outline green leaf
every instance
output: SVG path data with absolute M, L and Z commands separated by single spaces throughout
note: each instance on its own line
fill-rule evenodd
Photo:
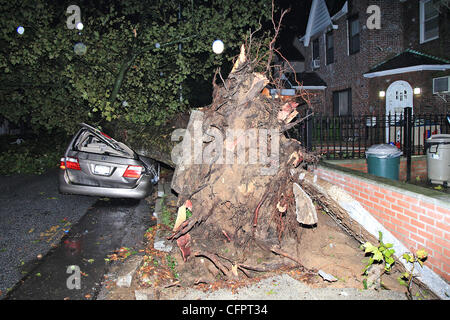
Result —
M 381 243 L 383 239 L 383 234 L 380 230 L 379 232 L 379 242 Z
M 373 252 L 378 251 L 378 248 L 373 245 L 369 242 L 365 242 L 367 243 L 363 244 L 363 248 L 365 248 L 365 253 L 375 253 Z
M 383 256 L 381 252 L 377 250 L 378 251 L 374 252 L 373 259 L 376 261 L 383 261 Z
M 426 259 L 428 255 L 427 251 L 423 249 L 421 249 L 417 251 L 416 254 L 419 259 L 422 260 Z
M 402 258 L 403 256 L 403 260 L 404 259 L 408 262 L 414 262 L 414 258 L 408 253 L 404 253 L 406 254 L 403 254 Z
M 363 279 L 363 285 L 365 290 L 367 290 L 368 289 L 367 280 L 368 279 Z
M 395 263 L 395 259 L 394 259 L 391 257 L 387 257 L 385 260 L 386 263 L 390 265 L 394 264 Z

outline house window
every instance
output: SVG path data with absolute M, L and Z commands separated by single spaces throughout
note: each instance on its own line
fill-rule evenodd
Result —
M 319 44 L 319 40 L 318 38 L 313 41 L 312 51 L 313 49 L 313 60 L 316 60 L 320 58 Z
M 337 116 L 347 116 L 352 114 L 351 102 L 352 98 L 351 89 L 347 89 L 347 90 L 333 92 L 333 103 L 334 115 Z
M 334 39 L 333 32 L 328 32 L 326 35 L 326 64 L 328 65 L 334 63 Z
M 319 44 L 319 40 L 318 38 L 314 40 L 312 44 L 312 68 L 315 69 L 319 68 L 320 66 L 320 57 Z
M 348 20 L 349 34 L 349 54 L 354 54 L 359 52 L 360 50 L 360 25 L 359 20 L 357 16 L 356 16 L 354 17 L 353 17 Z
M 420 4 L 420 43 L 423 43 L 439 38 L 439 12 L 433 4 L 433 0 L 428 0 L 426 1 L 421 1 Z

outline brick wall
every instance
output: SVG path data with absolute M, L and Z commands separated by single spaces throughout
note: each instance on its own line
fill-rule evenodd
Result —
M 441 200 L 437 197 L 417 193 L 400 187 L 394 183 L 384 183 L 325 166 L 319 166 L 315 172 L 319 177 L 344 189 L 383 225 L 388 230 L 411 251 L 415 251 L 424 247 L 430 254 L 425 264 L 448 282 L 450 278 L 450 201 Z M 414 186 L 411 190 L 422 189 Z
M 415 180 L 418 176 L 421 181 L 427 181 L 427 163 L 426 156 L 413 156 L 411 164 L 411 179 Z M 326 161 L 338 166 L 361 172 L 366 173 L 368 172 L 366 159 L 359 160 L 348 160 Z M 399 174 L 399 181 L 406 181 L 407 170 L 407 163 L 406 158 L 402 157 L 400 161 Z
M 326 108 L 324 108 L 326 114 L 333 114 L 332 100 L 333 92 L 352 88 L 352 108 L 353 114 L 372 114 L 372 105 L 369 99 L 369 79 L 363 77 L 363 74 L 369 71 L 370 67 L 381 61 L 402 51 L 403 47 L 403 40 L 401 18 L 401 5 L 399 1 L 385 0 L 357 0 L 352 2 L 348 16 L 358 14 L 360 25 L 360 52 L 350 55 L 348 53 L 348 39 L 347 16 L 343 16 L 336 22 L 338 29 L 333 31 L 334 39 L 334 63 L 326 65 L 325 38 L 323 33 L 312 38 L 309 47 L 302 47 L 302 53 L 305 58 L 305 71 L 315 71 L 326 82 L 328 87 L 323 93 Z M 369 5 L 379 5 L 382 9 L 381 30 L 369 30 L 366 26 L 367 16 L 366 11 Z M 312 40 L 319 38 L 320 56 L 320 68 L 313 70 L 311 65 L 312 55 Z
M 439 38 L 431 41 L 420 44 L 420 39 L 419 0 L 415 0 L 413 1 L 406 1 L 403 5 L 403 23 L 405 27 L 404 40 L 405 48 L 413 48 L 419 51 L 440 57 L 450 59 L 450 25 L 448 22 L 450 19 L 450 10 L 442 7 L 440 11 L 439 26 Z
M 405 2 L 388 0 L 354 0 L 349 2 L 349 13 L 335 22 L 339 29 L 333 31 L 334 39 L 334 63 L 326 65 L 325 40 L 324 33 L 312 37 L 309 46 L 300 48 L 305 59 L 305 71 L 315 71 L 327 84 L 327 89 L 321 93 L 325 105 L 314 106 L 316 110 L 320 110 L 329 115 L 333 114 L 333 92 L 352 88 L 352 111 L 354 115 L 361 114 L 384 113 L 386 109 L 386 101 L 378 96 L 379 91 L 386 91 L 389 85 L 396 80 L 404 80 L 410 83 L 413 88 L 418 87 L 422 88 L 422 95 L 414 97 L 414 113 L 444 113 L 450 108 L 450 101 L 446 103 L 440 98 L 432 94 L 432 78 L 450 74 L 449 72 L 416 72 L 387 77 L 371 79 L 364 78 L 363 74 L 368 72 L 371 67 L 392 57 L 408 48 L 412 48 L 425 53 L 449 59 L 450 45 L 450 25 L 448 21 L 450 10 L 443 9 L 440 18 L 440 38 L 420 45 L 419 8 L 419 0 Z M 360 37 L 360 52 L 352 55 L 348 55 L 348 35 L 347 18 L 357 13 L 361 28 Z M 381 29 L 369 30 L 366 26 L 368 15 L 366 11 L 369 5 L 378 5 L 381 9 Z M 312 57 L 312 40 L 319 38 L 320 60 L 320 68 L 313 70 L 311 65 Z

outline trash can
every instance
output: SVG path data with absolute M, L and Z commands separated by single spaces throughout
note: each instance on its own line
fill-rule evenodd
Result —
M 428 174 L 428 179 L 434 184 L 442 184 L 446 186 L 449 184 L 450 180 L 450 134 L 438 134 L 432 136 L 426 140 L 427 168 Z
M 390 144 L 380 144 L 378 145 L 373 145 L 366 151 L 366 155 L 368 172 L 370 174 L 395 180 L 399 180 L 400 155 L 401 156 L 403 152 L 396 147 Z

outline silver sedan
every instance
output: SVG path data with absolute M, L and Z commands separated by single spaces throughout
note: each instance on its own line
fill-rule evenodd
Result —
M 60 163 L 59 184 L 59 192 L 65 194 L 74 194 L 120 198 L 130 198 L 141 199 L 146 197 L 152 189 L 152 185 L 157 183 L 159 179 L 160 168 L 159 163 L 151 159 L 139 155 L 124 144 L 113 139 L 99 130 L 83 123 L 81 128 L 71 141 Z

